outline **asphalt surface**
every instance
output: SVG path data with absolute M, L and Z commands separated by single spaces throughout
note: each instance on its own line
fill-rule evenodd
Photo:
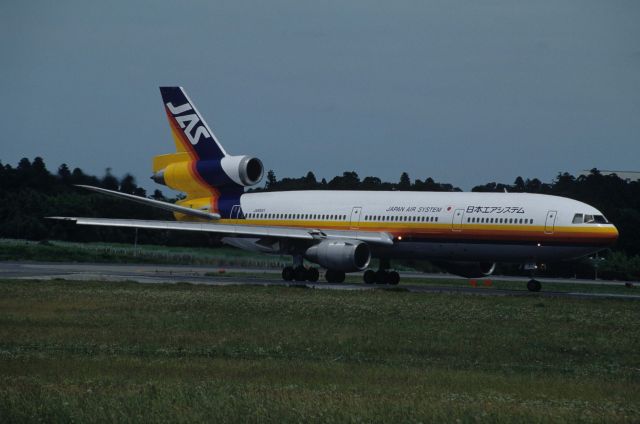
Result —
M 280 279 L 280 271 L 274 270 L 235 268 L 222 270 L 214 267 L 198 266 L 104 264 L 69 263 L 15 262 L 0 262 L 0 278 L 34 279 L 45 280 L 54 279 L 112 281 L 132 281 L 151 284 L 164 283 L 187 283 L 220 286 L 233 285 L 282 286 L 302 286 L 318 289 L 347 290 L 399 290 L 416 293 L 454 293 L 493 296 L 529 296 L 587 298 L 610 298 L 640 300 L 640 294 L 616 294 L 544 291 L 545 281 L 550 283 L 619 286 L 625 283 L 587 280 L 557 279 L 541 279 L 543 291 L 536 293 L 531 293 L 525 290 L 514 290 L 498 289 L 484 286 L 484 281 L 523 281 L 523 287 L 529 278 L 492 276 L 485 279 L 478 279 L 478 287 L 469 286 L 465 278 L 460 278 L 460 286 L 440 285 L 401 284 L 397 286 L 354 284 L 350 283 L 338 284 L 322 282 L 311 283 L 307 282 L 285 282 Z M 401 273 L 403 278 L 452 279 L 456 276 L 437 274 Z

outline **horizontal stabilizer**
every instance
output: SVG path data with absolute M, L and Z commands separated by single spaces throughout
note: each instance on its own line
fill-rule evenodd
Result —
M 82 185 L 76 185 L 76 186 L 111 196 L 116 197 L 169 211 L 204 219 L 212 220 L 216 220 L 220 219 L 220 215 L 216 213 L 210 213 L 202 210 L 198 210 L 161 201 L 147 198 L 101 188 L 92 186 Z

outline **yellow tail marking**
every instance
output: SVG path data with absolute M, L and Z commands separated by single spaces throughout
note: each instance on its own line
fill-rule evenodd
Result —
M 153 171 L 154 173 L 164 169 L 170 164 L 180 162 L 187 162 L 191 160 L 190 155 L 185 151 L 180 152 L 155 156 L 153 159 Z

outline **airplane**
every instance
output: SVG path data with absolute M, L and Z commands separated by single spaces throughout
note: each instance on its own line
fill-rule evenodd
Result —
M 316 190 L 275 192 L 245 192 L 246 187 L 255 186 L 262 178 L 265 169 L 260 159 L 245 155 L 235 156 L 228 154 L 182 87 L 159 87 L 176 152 L 154 157 L 152 180 L 187 195 L 175 204 L 90 186 L 81 187 L 108 195 L 164 209 L 174 213 L 175 221 L 67 217 L 50 217 L 87 225 L 209 232 L 221 235 L 224 244 L 251 251 L 292 256 L 292 265 L 281 270 L 284 281 L 318 281 L 320 274 L 318 267 L 304 267 L 304 259 L 325 269 L 325 279 L 331 283 L 344 283 L 345 273 L 363 271 L 364 284 L 398 284 L 401 276 L 389 266 L 392 259 L 426 259 L 453 274 L 469 278 L 479 278 L 491 275 L 497 262 L 520 263 L 533 274 L 526 287 L 533 292 L 541 290 L 541 283 L 533 277 L 538 264 L 577 258 L 600 251 L 616 241 L 619 231 L 602 213 L 588 204 L 564 197 L 523 193 L 433 192 Z M 378 270 L 368 269 L 372 258 L 380 259 Z

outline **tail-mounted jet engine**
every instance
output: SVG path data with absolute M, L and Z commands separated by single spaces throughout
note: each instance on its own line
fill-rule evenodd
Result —
M 369 264 L 371 257 L 371 251 L 368 245 L 362 241 L 352 240 L 326 240 L 307 249 L 304 256 L 309 260 L 322 266 L 330 270 L 348 272 L 359 271 L 365 269 Z
M 198 180 L 195 176 L 202 178 L 207 184 L 214 187 L 235 186 L 251 186 L 257 184 L 262 178 L 264 169 L 260 159 L 248 156 L 225 156 L 220 159 L 195 161 L 187 160 L 181 160 L 168 163 L 151 177 L 155 182 L 179 191 L 190 192 L 198 191 Z
M 473 262 L 451 261 L 438 261 L 433 263 L 439 267 L 452 274 L 467 278 L 482 278 L 491 275 L 495 269 L 495 263 L 485 262 Z

